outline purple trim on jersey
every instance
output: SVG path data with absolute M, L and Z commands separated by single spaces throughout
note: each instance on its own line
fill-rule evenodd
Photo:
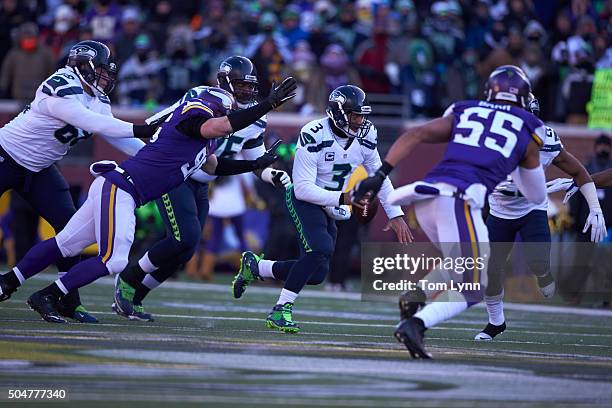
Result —
M 128 181 L 125 175 L 114 170 L 102 174 L 101 176 L 103 177 L 111 183 L 116 185 L 120 189 L 128 193 L 133 198 L 135 202 L 137 207 L 141 206 L 143 203 L 135 188 L 134 184 L 132 182 Z
M 463 243 L 466 242 L 470 242 L 470 237 L 468 229 L 467 221 L 465 215 L 464 205 L 465 201 L 463 199 L 455 198 L 455 218 L 459 233 L 459 242 Z M 462 247 L 462 256 L 464 255 L 463 246 Z
M 103 264 L 111 258 L 114 248 L 114 243 L 116 227 L 115 225 L 116 217 L 116 208 L 117 186 L 107 180 L 105 180 L 102 190 L 101 200 L 100 221 L 99 254 L 102 258 Z

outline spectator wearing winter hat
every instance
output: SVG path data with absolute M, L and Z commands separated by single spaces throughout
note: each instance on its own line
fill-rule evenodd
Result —
M 121 29 L 115 41 L 115 55 L 119 66 L 121 66 L 130 56 L 134 54 L 135 48 L 135 42 L 137 35 L 142 34 L 141 25 L 141 19 L 139 11 L 134 8 L 127 8 L 123 10 L 121 25 Z
M 291 4 L 284 12 L 282 16 L 282 25 L 281 34 L 286 39 L 289 50 L 294 50 L 296 45 L 298 42 L 307 40 L 309 36 L 300 26 L 300 8 Z
M 135 54 L 128 59 L 120 68 L 118 76 L 118 92 L 120 99 L 120 103 L 125 105 L 142 106 L 147 102 L 155 99 L 157 95 L 159 80 L 158 76 L 161 65 L 158 57 L 152 47 L 151 39 L 146 35 L 142 34 L 136 37 L 135 44 Z
M 0 93 L 9 96 L 18 101 L 23 105 L 32 100 L 38 87 L 43 80 L 54 72 L 55 66 L 55 59 L 50 49 L 45 45 L 40 43 L 38 37 L 39 33 L 38 28 L 35 23 L 25 23 L 18 27 L 17 43 L 9 52 L 3 62 L 0 73 Z
M 79 32 L 77 24 L 78 20 L 78 16 L 74 10 L 69 6 L 64 4 L 60 6 L 56 9 L 52 26 L 46 29 L 41 32 L 41 38 L 44 43 L 49 46 L 55 58 L 58 59 L 66 53 L 66 49 L 76 42 L 78 38 Z

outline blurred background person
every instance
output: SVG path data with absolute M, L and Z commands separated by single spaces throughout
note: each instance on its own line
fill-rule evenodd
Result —
M 34 99 L 35 92 L 41 82 L 55 71 L 55 59 L 50 49 L 39 40 L 39 31 L 35 23 L 27 22 L 18 27 L 15 46 L 9 52 L 3 61 L 0 73 L 0 93 L 18 101 L 22 107 Z

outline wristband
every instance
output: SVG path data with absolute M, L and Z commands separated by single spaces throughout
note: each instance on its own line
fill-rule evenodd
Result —
M 387 177 L 393 169 L 394 167 L 386 161 L 383 161 L 382 166 L 378 169 L 376 173 L 379 174 L 380 174 L 384 177 Z

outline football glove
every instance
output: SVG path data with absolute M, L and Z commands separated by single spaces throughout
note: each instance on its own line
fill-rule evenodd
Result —
M 271 89 L 269 96 L 267 98 L 268 102 L 272 105 L 273 108 L 277 108 L 288 100 L 296 96 L 297 82 L 293 77 L 287 77 L 282 81 L 280 85 L 273 83 Z
M 335 220 L 339 220 L 341 221 L 350 219 L 351 215 L 350 207 L 347 205 L 343 205 L 339 206 L 329 206 L 323 207 L 324 210 L 329 217 Z
M 586 233 L 590 227 L 591 229 L 591 242 L 600 242 L 604 240 L 607 234 L 606 226 L 602 210 L 597 207 L 590 210 L 589 214 L 582 232 Z
M 284 171 L 271 168 L 267 167 L 262 172 L 261 176 L 262 180 L 271 184 L 277 187 L 282 187 L 286 189 L 291 183 L 291 179 L 289 175 Z

